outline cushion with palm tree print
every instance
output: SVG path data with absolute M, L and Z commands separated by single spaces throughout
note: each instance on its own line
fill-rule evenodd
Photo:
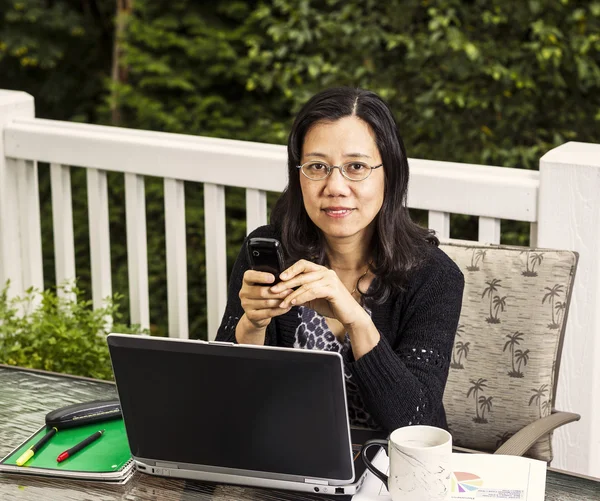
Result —
M 449 426 L 455 445 L 483 451 L 494 451 L 511 436 L 526 425 L 552 412 L 555 387 L 555 362 L 559 354 L 577 259 L 576 252 L 498 246 L 468 245 L 448 243 L 440 246 L 459 266 L 465 277 L 465 285 L 462 310 L 456 335 L 444 400 Z M 536 443 L 526 455 L 547 461 L 552 460 L 551 434 Z

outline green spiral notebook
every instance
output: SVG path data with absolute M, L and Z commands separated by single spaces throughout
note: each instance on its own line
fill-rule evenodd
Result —
M 41 428 L 0 461 L 0 472 L 41 475 L 89 480 L 99 480 L 117 482 L 125 481 L 132 472 L 133 464 L 123 421 L 122 419 L 90 424 L 68 429 L 60 430 L 23 466 L 17 466 L 16 462 L 19 457 L 45 435 L 47 430 L 45 426 Z M 60 463 L 57 462 L 57 456 L 99 430 L 106 430 L 100 438 L 72 456 Z

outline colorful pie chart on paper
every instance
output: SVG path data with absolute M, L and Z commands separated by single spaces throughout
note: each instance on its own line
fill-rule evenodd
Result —
M 474 492 L 483 486 L 483 480 L 478 476 L 474 474 L 466 472 L 454 472 L 451 479 L 451 489 L 452 493 Z

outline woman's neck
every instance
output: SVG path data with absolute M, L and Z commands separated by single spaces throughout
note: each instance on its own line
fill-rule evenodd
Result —
M 370 250 L 370 239 L 353 239 L 353 241 L 333 239 L 327 239 L 326 244 L 326 254 L 328 259 L 329 265 L 332 269 L 349 272 L 363 270 L 367 264 L 371 261 Z

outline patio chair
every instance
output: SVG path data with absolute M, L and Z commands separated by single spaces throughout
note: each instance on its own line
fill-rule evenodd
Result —
M 555 411 L 554 406 L 564 334 L 578 258 L 577 252 L 491 245 L 445 243 L 440 246 L 459 266 L 465 277 L 463 304 L 455 341 L 444 399 L 449 428 L 456 446 L 478 451 L 512 455 L 524 455 L 549 462 L 552 458 L 552 431 L 563 424 L 579 420 L 579 414 Z

